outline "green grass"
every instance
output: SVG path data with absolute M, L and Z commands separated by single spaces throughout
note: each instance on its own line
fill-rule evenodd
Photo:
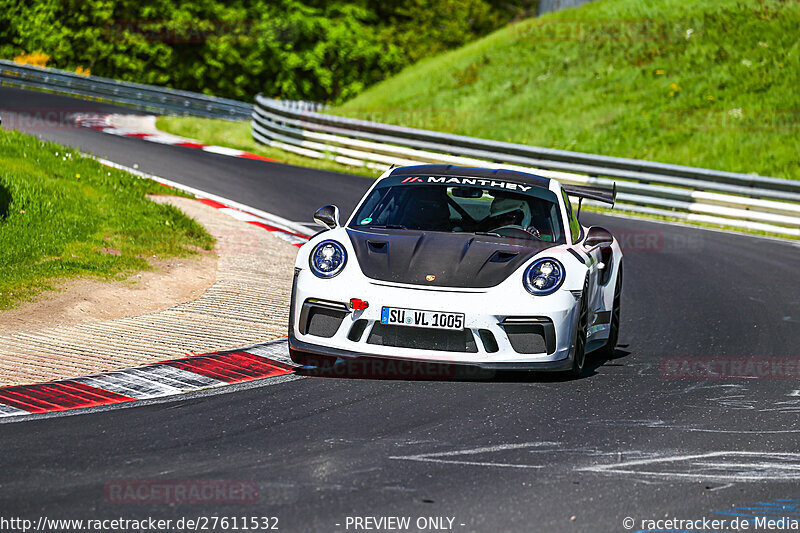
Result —
M 789 0 L 599 0 L 571 9 L 516 23 L 455 51 L 424 60 L 330 112 L 346 116 L 531 145 L 797 179 L 800 174 L 800 2 Z
M 15 132 L 0 131 L 0 310 L 8 309 L 23 301 L 30 300 L 41 291 L 54 288 L 60 279 L 91 276 L 107 279 L 124 279 L 130 272 L 152 269 L 146 258 L 191 255 L 196 248 L 212 249 L 214 240 L 199 224 L 174 207 L 155 203 L 146 198 L 145 194 L 175 194 L 154 182 L 136 177 L 123 171 L 107 168 L 92 159 L 83 157 L 77 151 L 55 144 L 42 142 L 30 136 Z
M 157 129 L 173 134 L 201 141 L 202 143 L 222 146 L 247 151 L 275 159 L 287 164 L 376 178 L 381 172 L 361 167 L 343 165 L 329 159 L 318 159 L 299 155 L 294 153 L 263 145 L 256 142 L 252 138 L 250 122 L 238 122 L 219 119 L 212 119 L 192 117 L 164 116 L 157 119 Z

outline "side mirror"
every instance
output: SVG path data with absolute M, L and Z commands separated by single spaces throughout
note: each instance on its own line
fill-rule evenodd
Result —
M 601 245 L 610 245 L 613 241 L 613 237 L 609 231 L 599 226 L 593 226 L 588 229 L 587 235 L 584 241 L 584 247 L 591 248 Z
M 328 205 L 320 208 L 314 213 L 313 219 L 316 223 L 332 229 L 339 227 L 339 211 L 337 206 L 333 205 Z

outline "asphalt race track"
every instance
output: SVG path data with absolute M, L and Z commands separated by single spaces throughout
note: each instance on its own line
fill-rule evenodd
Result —
M 229 157 L 199 152 L 189 148 L 168 146 L 136 139 L 122 138 L 85 128 L 65 127 L 66 114 L 84 112 L 138 114 L 130 109 L 43 93 L 0 87 L 0 111 L 3 115 L 3 127 L 9 129 L 17 125 L 14 129 L 36 134 L 45 139 L 80 148 L 84 151 L 130 167 L 137 165 L 139 170 L 178 182 L 252 206 L 289 219 L 310 222 L 315 209 L 326 203 L 338 203 L 342 209 L 342 216 L 349 215 L 349 210 L 372 182 L 367 178 L 246 159 L 233 163 Z M 19 119 L 15 111 L 28 114 L 55 114 L 58 120 L 38 121 L 36 116 Z
M 585 214 L 583 223 L 602 224 L 618 236 L 626 250 L 620 345 L 613 361 L 595 361 L 588 376 L 576 381 L 512 374 L 486 380 L 418 380 L 315 377 L 156 404 L 0 425 L 0 506 L 7 515 L 62 518 L 119 517 L 276 516 L 282 531 L 346 531 L 347 516 L 454 517 L 452 531 L 625 531 L 622 519 L 703 518 L 753 503 L 800 499 L 800 389 L 796 369 L 800 339 L 800 248 L 792 244 L 645 221 Z M 295 220 L 309 221 L 316 206 L 336 202 L 346 214 L 370 183 L 369 179 L 218 155 L 108 135 L 86 129 L 61 127 L 38 129 L 37 134 L 125 164 Z M 243 480 L 258 483 L 260 497 L 253 504 L 123 505 L 106 502 L 103 488 L 110 482 L 139 480 Z M 763 379 L 675 379 L 674 368 L 700 358 L 743 365 L 747 360 L 768 362 Z M 57 96 L 0 88 L 4 128 L 10 124 L 8 109 L 111 108 Z M 794 378 L 780 374 L 794 363 Z

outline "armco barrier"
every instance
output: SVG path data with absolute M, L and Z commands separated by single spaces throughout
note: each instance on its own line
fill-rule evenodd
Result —
M 395 165 L 413 165 L 423 163 L 439 163 L 492 168 L 500 167 L 536 173 L 568 184 L 608 186 L 615 182 L 618 190 L 616 209 L 674 217 L 698 222 L 738 227 L 800 237 L 800 180 L 791 180 L 551 149 L 469 137 L 371 122 L 318 113 L 320 107 L 312 104 L 280 101 L 258 95 L 252 116 L 252 135 L 258 142 L 312 157 L 333 159 L 341 163 L 380 170 Z
M 94 98 L 156 113 L 167 114 L 190 115 L 237 120 L 247 120 L 254 109 L 251 103 L 209 96 L 203 94 L 129 82 L 94 76 L 86 76 L 67 71 L 19 64 L 10 61 L 0 60 L 0 84 L 5 85 L 26 88 L 42 89 L 73 96 Z

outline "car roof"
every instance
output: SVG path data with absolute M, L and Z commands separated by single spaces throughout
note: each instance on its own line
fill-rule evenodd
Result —
M 551 179 L 540 176 L 523 172 L 501 169 L 492 169 L 472 167 L 463 167 L 451 165 L 417 165 L 415 166 L 407 166 L 395 168 L 389 176 L 414 176 L 418 175 L 439 176 L 451 176 L 476 178 L 499 179 L 527 184 L 545 188 L 549 188 Z

